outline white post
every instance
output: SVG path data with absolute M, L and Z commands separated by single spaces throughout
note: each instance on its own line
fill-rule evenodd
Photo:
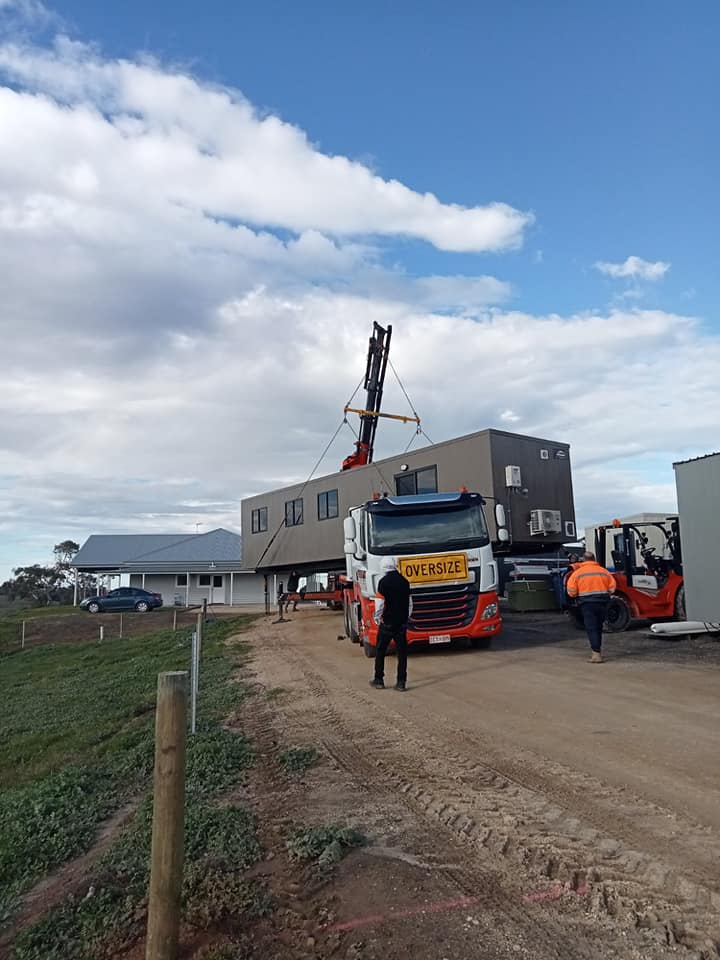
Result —
M 234 573 L 232 570 L 230 573 L 230 606 L 233 606 L 234 598 Z
M 191 689 L 191 733 L 195 735 L 196 729 L 197 703 L 199 684 L 203 623 L 203 614 L 199 613 L 197 619 L 196 629 L 192 633 Z
M 194 736 L 196 730 L 197 683 L 198 653 L 198 632 L 194 630 L 191 635 L 191 691 L 191 732 Z
M 26 624 L 24 620 L 23 619 L 22 624 L 21 648 L 22 649 L 24 649 L 25 645 L 25 636 Z
M 144 573 L 142 573 L 142 579 L 141 586 L 144 591 L 145 588 L 145 580 L 146 574 Z
M 74 589 L 73 606 L 78 606 L 78 589 L 79 585 L 78 580 L 78 568 L 75 568 Z
M 104 639 L 104 626 L 100 624 L 99 631 L 99 640 L 101 643 Z
M 189 607 L 189 603 L 190 579 L 190 574 L 188 571 L 186 574 L 186 607 Z

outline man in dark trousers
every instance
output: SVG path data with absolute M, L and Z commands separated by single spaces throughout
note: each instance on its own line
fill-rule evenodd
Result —
M 616 588 L 616 581 L 607 569 L 598 564 L 593 553 L 586 552 L 581 563 L 577 564 L 568 578 L 566 588 L 569 597 L 576 599 L 581 610 L 585 627 L 591 647 L 591 663 L 602 663 L 602 631 L 607 612 L 608 603 Z
M 397 657 L 397 682 L 394 689 L 402 692 L 406 691 L 407 671 L 407 626 L 412 610 L 409 581 L 397 570 L 396 562 L 391 558 L 384 558 L 381 563 L 381 571 L 383 575 L 378 584 L 374 618 L 379 627 L 374 677 L 369 684 L 375 688 L 384 688 L 384 667 L 386 652 L 391 641 L 395 642 Z

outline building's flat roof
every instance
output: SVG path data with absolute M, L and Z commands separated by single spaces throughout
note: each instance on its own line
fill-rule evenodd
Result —
M 720 456 L 720 452 L 714 452 L 703 455 L 685 460 L 679 461 L 673 463 L 673 467 L 704 460 Z

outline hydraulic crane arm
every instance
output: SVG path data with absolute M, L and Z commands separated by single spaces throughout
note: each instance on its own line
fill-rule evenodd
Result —
M 375 321 L 369 344 L 364 385 L 367 394 L 365 406 L 360 414 L 361 426 L 358 440 L 355 445 L 355 452 L 346 457 L 341 468 L 346 470 L 365 465 L 372 461 L 375 436 L 382 399 L 383 389 L 388 361 L 392 327 L 383 328 Z M 347 407 L 346 412 L 353 408 Z

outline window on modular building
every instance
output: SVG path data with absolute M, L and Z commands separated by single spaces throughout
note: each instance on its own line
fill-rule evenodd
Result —
M 198 575 L 197 580 L 199 587 L 209 587 L 211 579 L 209 575 Z
M 321 520 L 329 519 L 338 517 L 338 492 L 337 489 L 325 492 L 318 494 L 318 519 Z
M 213 588 L 221 588 L 223 585 L 223 575 L 213 575 Z
M 432 466 L 395 475 L 396 495 L 401 496 L 434 493 L 438 492 L 437 475 L 437 466 Z
M 296 499 L 285 503 L 285 524 L 287 527 L 303 524 L 303 499 Z
M 187 574 L 178 574 L 176 577 L 176 586 L 179 587 L 183 586 L 187 586 Z
M 252 534 L 268 531 L 268 508 L 265 507 L 252 510 Z

